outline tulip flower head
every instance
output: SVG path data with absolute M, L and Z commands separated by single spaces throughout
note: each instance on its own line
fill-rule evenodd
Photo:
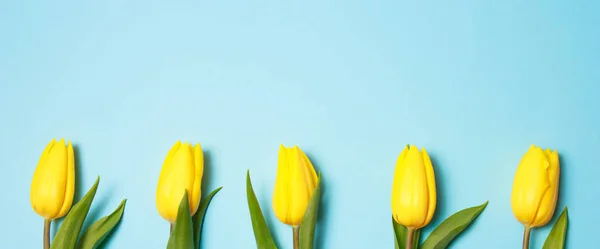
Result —
M 70 140 L 66 146 L 63 138 L 58 143 L 54 138 L 46 147 L 42 154 L 34 173 L 30 191 L 30 199 L 33 210 L 47 221 L 56 219 L 65 215 L 71 207 L 73 199 L 75 182 L 74 159 L 73 147 Z
M 191 215 L 194 215 L 198 208 L 201 196 L 201 182 L 203 174 L 203 153 L 200 144 L 196 144 L 193 148 L 191 144 L 178 142 L 170 150 L 164 162 L 159 178 L 156 195 L 156 203 L 159 214 L 166 220 L 173 224 L 177 218 L 178 208 L 186 190 L 189 197 L 189 203 Z
M 279 150 L 277 174 L 276 178 L 272 204 L 275 215 L 282 223 L 293 226 L 299 226 L 302 222 L 303 217 L 311 197 L 318 183 L 318 178 L 314 168 L 310 161 L 303 151 L 297 145 L 292 148 L 287 148 L 281 145 Z
M 435 211 L 436 205 L 436 189 L 434 172 L 431 161 L 429 156 L 424 148 L 420 151 L 416 146 L 412 145 L 404 148 L 397 161 L 394 177 L 392 192 L 392 212 L 394 220 L 398 223 L 410 228 L 418 229 L 427 225 L 431 220 Z
M 558 153 L 549 149 L 543 150 L 539 147 L 532 145 L 522 159 L 515 174 L 512 191 L 511 199 L 512 209 L 515 216 L 518 221 L 527 227 L 538 227 L 543 226 L 549 222 L 553 215 L 557 201 L 560 172 L 559 159 Z

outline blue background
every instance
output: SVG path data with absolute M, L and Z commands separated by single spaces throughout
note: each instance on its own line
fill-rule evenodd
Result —
M 235 1 L 29 1 L 5 0 L 0 3 L 0 177 L 2 225 L 0 229 L 0 248 L 40 248 L 42 244 L 42 219 L 30 209 L 29 184 L 41 152 L 52 137 L 72 139 L 77 148 L 78 199 L 100 174 L 101 184 L 89 217 L 96 219 L 111 212 L 123 198 L 129 198 L 124 219 L 104 248 L 165 248 L 169 226 L 156 212 L 154 196 L 158 175 L 166 153 L 176 140 L 202 143 L 208 159 L 203 191 L 225 186 L 210 206 L 205 225 L 203 248 L 255 248 L 245 196 L 245 172 L 250 169 L 259 200 L 281 248 L 291 248 L 291 229 L 277 222 L 270 205 L 279 144 L 302 146 L 323 176 L 324 190 L 317 248 L 363 249 L 393 248 L 390 209 L 392 175 L 398 154 L 406 143 L 427 147 L 433 158 L 440 200 L 435 217 L 425 234 L 453 212 L 490 200 L 489 206 L 469 230 L 455 241 L 452 248 L 520 248 L 522 227 L 513 217 L 510 206 L 511 181 L 519 160 L 532 143 L 559 150 L 562 162 L 560 199 L 557 214 L 567 205 L 570 211 L 569 248 L 594 248 L 600 191 L 597 151 L 600 147 L 600 31 L 600 1 L 404 1 L 400 0 L 354 1 L 277 1 L 273 0 Z M 550 226 L 534 231 L 532 248 L 541 248 Z

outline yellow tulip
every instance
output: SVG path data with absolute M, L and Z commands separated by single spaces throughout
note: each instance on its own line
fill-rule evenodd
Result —
M 307 156 L 299 147 L 286 148 L 281 144 L 278 159 L 278 167 L 273 196 L 273 209 L 276 216 L 281 222 L 293 226 L 299 226 L 301 222 L 313 192 L 317 186 L 318 178 L 314 168 Z
M 431 220 L 435 211 L 436 205 L 436 192 L 435 179 L 433 167 L 429 156 L 424 148 L 420 151 L 415 145 L 410 146 L 406 146 L 397 160 L 392 191 L 392 209 L 393 217 L 396 222 L 405 226 L 411 229 L 417 229 L 426 226 Z
M 30 200 L 34 211 L 48 221 L 56 219 L 65 215 L 71 207 L 73 199 L 75 182 L 74 161 L 73 147 L 69 140 L 67 147 L 63 138 L 58 142 L 53 139 L 46 147 L 42 154 L 34 173 L 30 191 Z
M 539 227 L 548 223 L 552 218 L 555 208 L 558 195 L 559 177 L 560 173 L 559 158 L 558 154 L 556 150 L 552 151 L 549 149 L 543 150 L 539 147 L 532 145 L 522 159 L 519 165 L 514 178 L 511 200 L 513 213 L 518 221 L 527 227 Z
M 170 150 L 164 162 L 159 178 L 156 195 L 156 203 L 158 211 L 161 216 L 172 224 L 176 221 L 177 215 L 179 205 L 184 195 L 186 190 L 189 197 L 189 203 L 191 215 L 194 215 L 198 208 L 201 196 L 201 182 L 203 174 L 203 153 L 199 143 L 192 148 L 192 144 L 178 142 Z

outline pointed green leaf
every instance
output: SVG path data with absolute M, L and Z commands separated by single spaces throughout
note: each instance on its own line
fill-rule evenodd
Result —
M 307 206 L 300 228 L 300 233 L 299 237 L 300 249 L 313 249 L 314 245 L 314 236 L 316 227 L 320 197 L 320 192 L 321 178 L 319 173 L 317 186 L 316 187 Z
M 400 224 L 395 222 L 395 221 L 392 216 L 392 221 L 394 230 L 395 240 L 395 248 L 398 249 L 405 249 L 406 245 L 406 238 L 408 233 L 408 229 L 404 226 Z M 419 243 L 421 230 L 417 229 L 413 234 L 413 249 L 417 249 Z
M 200 247 L 200 242 L 201 234 L 203 223 L 204 218 L 209 205 L 212 199 L 222 188 L 223 187 L 219 187 L 211 192 L 211 193 L 202 200 L 198 209 L 196 213 L 193 217 L 194 233 L 194 243 L 195 247 L 193 248 L 199 249 Z
M 104 217 L 92 224 L 82 236 L 79 242 L 78 249 L 93 249 L 97 248 L 99 244 L 101 244 L 104 239 L 113 229 L 117 225 L 121 218 L 125 208 L 126 199 L 124 199 L 116 209 L 109 215 Z
M 402 225 L 396 222 L 392 215 L 392 221 L 394 232 L 395 248 L 398 249 L 405 249 L 407 229 Z
M 452 215 L 445 220 L 437 227 L 433 231 L 424 242 L 421 247 L 421 249 L 442 249 L 447 248 L 451 241 L 456 237 L 473 222 L 476 217 L 484 210 L 488 203 L 487 200 L 485 203 L 479 206 L 471 207 L 460 211 Z
M 89 211 L 89 209 L 96 193 L 100 178 L 98 177 L 94 184 L 91 188 L 79 202 L 72 207 L 58 231 L 50 247 L 52 249 L 75 249 L 79 235 L 85 219 Z
M 185 191 L 184 196 L 180 203 L 178 211 L 177 218 L 173 226 L 173 230 L 168 241 L 167 249 L 193 249 L 194 247 L 193 229 L 188 197 L 187 191 Z
M 253 190 L 249 170 L 247 173 L 247 180 L 246 185 L 248 205 L 252 223 L 254 233 L 257 246 L 257 249 L 277 249 L 274 241 L 272 237 L 261 210 L 260 206 Z
M 564 247 L 567 229 L 568 219 L 568 210 L 566 206 L 558 219 L 553 226 L 543 246 L 543 249 L 563 249 Z

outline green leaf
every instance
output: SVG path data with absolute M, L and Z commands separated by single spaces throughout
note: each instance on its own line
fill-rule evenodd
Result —
M 261 210 L 260 206 L 253 190 L 249 170 L 247 173 L 247 178 L 246 187 L 248 204 L 254 233 L 257 246 L 257 249 L 277 249 L 274 241 L 272 237 Z
M 300 249 L 313 249 L 314 245 L 314 237 L 316 226 L 318 213 L 318 209 L 320 198 L 320 192 L 321 178 L 319 173 L 318 183 L 316 187 L 307 206 L 300 228 L 300 233 L 299 237 Z
M 553 226 L 543 246 L 543 249 L 563 249 L 564 247 L 567 229 L 568 219 L 568 210 L 566 206 L 558 219 Z
M 201 234 L 203 223 L 204 218 L 209 205 L 212 199 L 222 188 L 223 187 L 219 187 L 211 192 L 209 195 L 202 200 L 198 209 L 196 213 L 193 217 L 194 233 L 194 243 L 195 247 L 193 248 L 199 249 L 200 247 L 200 242 Z
M 392 216 L 392 221 L 394 230 L 395 238 L 395 248 L 398 249 L 405 249 L 406 245 L 406 238 L 408 233 L 408 229 L 404 226 L 400 224 L 395 222 L 395 221 Z M 421 230 L 417 229 L 413 234 L 413 249 L 417 249 L 419 243 Z
M 109 215 L 104 217 L 92 224 L 82 236 L 79 242 L 78 249 L 94 249 L 98 247 L 98 246 L 119 222 L 121 218 L 125 208 L 126 199 L 124 199 L 116 209 Z
M 424 242 L 421 247 L 421 249 L 442 249 L 447 248 L 451 241 L 456 237 L 473 222 L 476 217 L 484 210 L 488 203 L 487 200 L 485 203 L 479 206 L 471 207 L 460 211 L 452 215 L 445 220 L 437 227 L 433 231 Z
M 194 242 L 192 221 L 187 191 L 185 191 L 184 196 L 181 201 L 179 207 L 178 211 L 177 218 L 173 227 L 173 230 L 168 241 L 167 249 L 190 249 L 194 248 Z
M 82 226 L 87 215 L 92 202 L 96 193 L 100 178 L 98 177 L 93 186 L 79 202 L 72 207 L 58 231 L 50 247 L 52 249 L 75 249 L 77 242 Z

